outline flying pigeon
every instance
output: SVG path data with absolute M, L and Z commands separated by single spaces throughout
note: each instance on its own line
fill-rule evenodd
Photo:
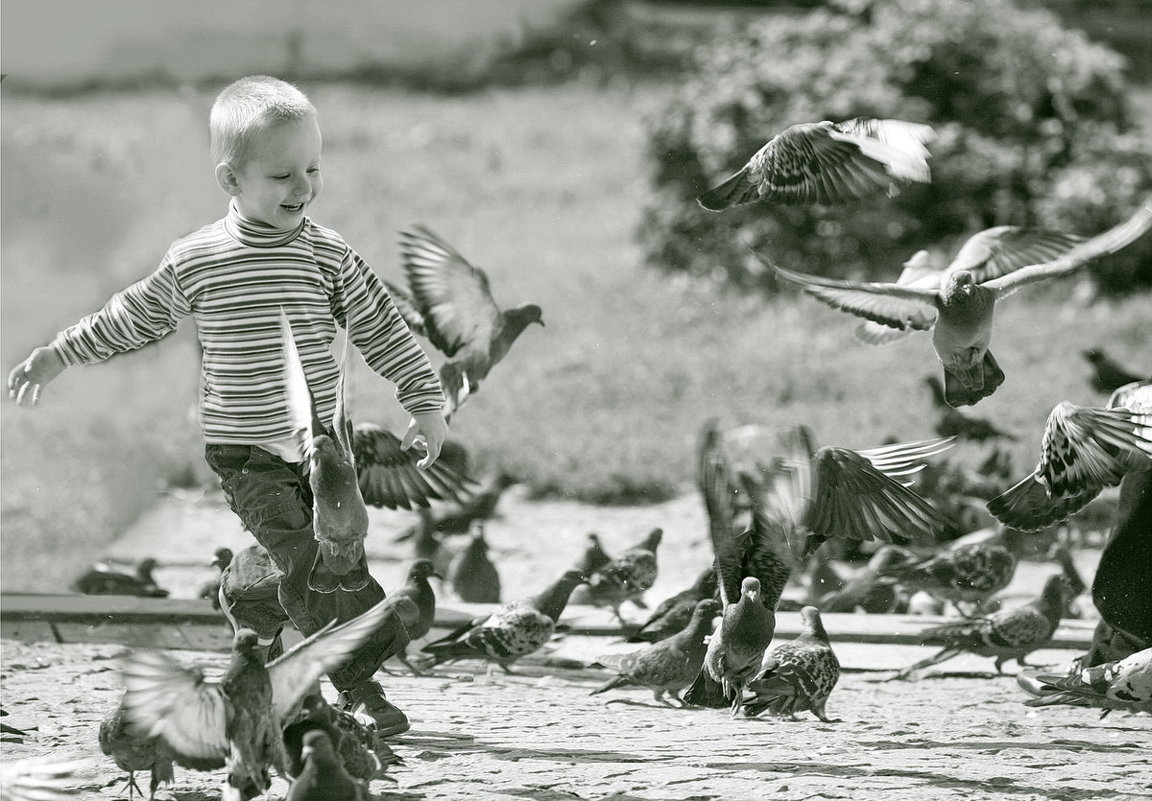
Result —
M 1152 648 L 1146 648 L 1120 660 L 1082 669 L 1068 676 L 1040 675 L 1032 677 L 1038 685 L 1039 697 L 1027 700 L 1025 704 L 1032 707 L 1060 705 L 1095 707 L 1102 709 L 1101 719 L 1115 709 L 1137 712 L 1152 713 Z
M 924 379 L 931 391 L 933 402 L 939 413 L 939 417 L 935 426 L 936 433 L 943 437 L 954 437 L 960 440 L 978 442 L 999 439 L 1017 440 L 1016 436 L 1000 428 L 989 420 L 970 416 L 953 407 L 947 403 L 944 390 L 939 378 L 935 376 L 929 376 Z
M 769 711 L 773 715 L 795 719 L 795 713 L 808 710 L 823 722 L 833 722 L 825 715 L 825 704 L 839 678 L 840 665 L 831 647 L 818 608 L 809 605 L 801 609 L 802 632 L 795 639 L 774 647 L 764 658 L 760 671 L 746 688 L 753 695 L 744 702 L 745 714 L 750 717 Z
M 529 324 L 536 323 L 544 326 L 539 305 L 528 303 L 502 310 L 492 298 L 487 274 L 467 261 L 461 254 L 425 226 L 416 225 L 400 234 L 400 248 L 410 294 L 389 284 L 390 295 L 401 297 L 397 307 L 411 329 L 426 336 L 448 358 L 440 367 L 439 374 L 446 396 L 445 416 L 449 418 L 479 386 Z
M 154 558 L 144 558 L 137 563 L 134 574 L 129 574 L 114 570 L 111 566 L 105 563 L 97 563 L 73 582 L 73 588 L 78 592 L 89 595 L 128 595 L 159 598 L 168 597 L 169 591 L 158 586 L 153 577 L 153 571 L 159 565 Z
M 499 603 L 501 599 L 501 586 L 499 573 L 495 565 L 488 556 L 488 547 L 484 534 L 483 523 L 474 523 L 472 536 L 467 545 L 453 560 L 448 573 L 448 581 L 454 592 L 461 600 L 470 603 Z
M 1146 233 L 1152 226 L 1152 204 L 1140 208 L 1126 221 L 1074 247 L 1054 259 L 1017 268 L 993 278 L 977 264 L 969 268 L 944 270 L 934 282 L 914 283 L 877 283 L 834 279 L 786 270 L 759 258 L 780 277 L 800 285 L 804 291 L 833 307 L 900 331 L 934 329 L 933 345 L 944 370 L 945 397 L 950 406 L 972 405 L 994 392 L 1005 376 L 989 350 L 995 304 L 1020 288 L 1046 279 L 1070 275 L 1094 259 L 1118 251 Z
M 221 573 L 217 577 L 203 584 L 198 591 L 197 597 L 201 599 L 210 600 L 214 609 L 220 609 L 219 594 L 222 574 L 232 561 L 234 555 L 231 549 L 224 547 L 216 549 L 214 557 L 209 566 L 218 568 Z
M 881 190 L 892 192 L 899 182 L 927 182 L 931 179 L 927 161 L 930 152 L 923 146 L 936 137 L 930 126 L 896 120 L 855 118 L 839 123 L 825 121 L 792 125 L 771 139 L 738 172 L 697 198 L 701 208 L 717 211 L 761 200 L 785 204 L 832 204 L 861 198 Z
M 1065 604 L 1071 596 L 1071 588 L 1065 576 L 1057 574 L 1049 577 L 1039 598 L 1023 606 L 995 612 L 988 616 L 928 628 L 921 632 L 922 643 L 943 645 L 938 653 L 899 672 L 895 678 L 904 678 L 916 671 L 942 662 L 966 652 L 994 658 L 997 673 L 1001 673 L 1003 662 L 1014 658 L 1020 666 L 1025 666 L 1024 658 L 1029 653 L 1045 646 L 1051 639 L 1060 621 Z
M 894 578 L 907 591 L 924 590 L 939 599 L 953 602 L 974 604 L 978 610 L 981 603 L 1010 583 L 1016 568 L 1016 558 L 1006 546 L 991 542 L 978 542 L 951 547 L 923 560 L 891 564 L 882 568 L 880 575 Z
M 489 615 L 474 619 L 444 637 L 426 644 L 421 650 L 431 655 L 431 665 L 462 659 L 482 659 L 500 666 L 506 673 L 512 673 L 510 666 L 517 660 L 540 649 L 551 638 L 556 622 L 562 614 L 574 587 L 587 581 L 581 571 L 572 569 L 567 571 L 553 584 L 537 595 L 501 605 Z
M 127 786 L 129 797 L 136 793 L 144 796 L 135 780 L 135 771 L 151 771 L 149 799 L 154 799 L 156 791 L 161 783 L 170 784 L 174 781 L 174 755 L 162 738 L 155 736 L 144 736 L 130 729 L 122 697 L 100 722 L 98 733 L 99 743 L 102 753 L 113 758 L 118 768 L 128 772 Z M 198 769 L 209 770 L 224 766 L 223 759 L 206 761 Z
M 1121 395 L 1119 390 L 1106 409 L 1086 407 L 1063 401 L 1054 407 L 1048 417 L 1041 441 L 1040 461 L 1030 474 L 987 504 L 988 511 L 1005 525 L 1026 531 L 1040 530 L 1063 520 L 1089 503 L 1107 486 L 1117 486 L 1127 472 L 1152 468 L 1152 382 L 1143 382 Z
M 653 691 L 655 702 L 671 705 L 665 698 L 666 693 L 683 706 L 679 692 L 694 681 L 702 668 L 707 647 L 706 639 L 712 630 L 712 621 L 720 610 L 720 604 L 710 597 L 696 602 L 688 625 L 670 637 L 640 650 L 625 654 L 600 657 L 597 662 L 616 671 L 617 675 L 590 693 L 594 695 L 619 687 L 635 685 L 647 687 Z
M 505 490 L 517 482 L 514 477 L 501 471 L 491 475 L 474 488 L 460 494 L 462 499 L 438 505 L 423 515 L 420 523 L 403 530 L 393 541 L 399 543 L 415 537 L 419 528 L 423 528 L 441 536 L 461 535 L 469 533 L 474 522 L 489 520 L 494 516 L 497 505 Z
M 268 790 L 270 765 L 286 774 L 287 762 L 281 732 L 300 702 L 322 674 L 340 667 L 391 613 L 392 599 L 386 599 L 351 621 L 337 625 L 333 621 L 266 666 L 258 653 L 258 637 L 254 631 L 242 628 L 234 637 L 231 664 L 219 680 L 208 681 L 200 668 L 185 668 L 163 652 L 139 651 L 126 658 L 122 668 L 126 689 L 123 701 L 131 729 L 142 736 L 161 736 L 179 761 L 226 762 L 228 776 L 223 791 L 223 801 L 240 801 Z
M 642 598 L 644 592 L 651 588 L 658 575 L 657 550 L 663 536 L 662 528 L 653 528 L 642 541 L 626 549 L 586 574 L 588 578 L 587 602 L 596 606 L 610 606 L 617 619 L 624 625 L 624 619 L 619 612 L 622 602 L 629 601 L 641 608 L 647 608 Z
M 1102 348 L 1098 347 L 1082 351 L 1083 358 L 1090 363 L 1093 368 L 1091 383 L 1094 389 L 1100 392 L 1109 394 L 1123 386 L 1130 384 L 1144 381 L 1149 379 L 1149 375 L 1138 375 L 1117 363 L 1106 354 Z
M 356 719 L 353 714 L 331 707 L 319 693 L 310 693 L 302 699 L 302 717 L 284 727 L 282 734 L 288 760 L 288 776 L 296 778 L 304 771 L 306 762 L 304 751 L 306 735 L 312 731 L 321 731 L 326 734 L 345 771 L 352 777 L 368 781 L 376 777 L 383 767 L 373 747 L 373 732 Z
M 329 733 L 317 729 L 306 732 L 303 737 L 302 755 L 303 767 L 292 783 L 285 797 L 285 801 L 368 801 L 371 797 L 365 782 L 349 775 L 336 754 Z
M 91 768 L 89 761 L 77 759 L 64 760 L 51 756 L 4 761 L 0 770 L 0 801 L 71 801 L 79 796 L 75 787 L 75 777 Z
M 698 601 L 708 598 L 718 597 L 717 577 L 713 567 L 709 567 L 700 574 L 692 586 L 662 601 L 643 624 L 627 638 L 627 642 L 659 642 L 682 630 L 690 622 Z

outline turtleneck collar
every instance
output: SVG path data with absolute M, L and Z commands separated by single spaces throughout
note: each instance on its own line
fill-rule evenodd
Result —
M 245 217 L 240 213 L 234 200 L 229 203 L 228 213 L 224 221 L 224 227 L 228 234 L 242 244 L 253 247 L 266 248 L 281 246 L 298 237 L 306 221 L 305 217 L 294 229 L 278 229 Z

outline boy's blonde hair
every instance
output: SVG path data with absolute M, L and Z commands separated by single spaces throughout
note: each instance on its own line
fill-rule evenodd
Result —
M 253 136 L 269 124 L 300 119 L 316 114 L 315 108 L 304 93 L 291 84 L 266 74 L 240 78 L 222 90 L 216 99 L 210 113 L 211 154 L 215 164 L 228 163 L 234 168 L 243 167 Z

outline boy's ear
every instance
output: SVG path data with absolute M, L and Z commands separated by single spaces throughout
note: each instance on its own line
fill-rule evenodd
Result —
M 240 192 L 239 181 L 235 171 L 229 163 L 225 162 L 220 162 L 215 169 L 215 175 L 218 182 L 223 191 L 232 196 L 237 196 Z

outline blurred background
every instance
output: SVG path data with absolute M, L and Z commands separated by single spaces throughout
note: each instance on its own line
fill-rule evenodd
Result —
M 402 284 L 397 235 L 413 223 L 425 223 L 488 273 L 498 303 L 540 303 L 547 327 L 528 331 L 454 421 L 452 434 L 471 449 L 480 469 L 511 472 L 536 496 L 610 504 L 651 504 L 691 490 L 695 434 L 707 417 L 780 429 L 806 422 L 820 443 L 859 447 L 933 436 L 939 418 L 923 379 L 939 371 L 927 335 L 872 349 L 853 340 L 854 320 L 775 285 L 747 256 L 747 246 L 770 251 L 780 264 L 829 275 L 893 279 L 910 254 L 922 246 L 944 260 L 972 233 L 995 224 L 1045 225 L 1089 235 L 1126 217 L 1152 189 L 1152 0 L 822 0 L 741 4 L 644 0 L 354 0 L 332 5 L 294 0 L 101 0 L 6 0 L 2 8 L 0 347 L 5 375 L 27 353 L 152 269 L 172 240 L 224 215 L 207 152 L 207 112 L 216 93 L 237 76 L 264 71 L 295 82 L 315 101 L 324 133 L 325 189 L 311 216 L 340 232 L 383 278 Z M 67 370 L 33 411 L 5 403 L 0 420 L 2 582 L 5 590 L 58 590 L 164 493 L 213 489 L 195 417 L 199 367 L 194 331 L 189 323 L 165 341 L 100 366 Z M 1001 307 L 993 348 L 1009 380 L 971 412 L 1017 435 L 1001 445 L 1021 477 L 1035 461 L 1044 417 L 1057 401 L 1104 404 L 1081 352 L 1095 346 L 1144 375 L 1152 368 L 1152 243 L 1147 239 L 1076 278 L 1028 290 Z M 932 183 L 874 203 L 798 210 L 755 205 L 713 216 L 699 209 L 694 196 L 739 166 L 765 141 L 792 123 L 861 115 L 915 120 L 937 128 Z M 353 415 L 400 430 L 405 422 L 388 386 L 362 366 L 354 377 Z M 961 444 L 952 458 L 975 465 L 989 457 L 987 444 Z

